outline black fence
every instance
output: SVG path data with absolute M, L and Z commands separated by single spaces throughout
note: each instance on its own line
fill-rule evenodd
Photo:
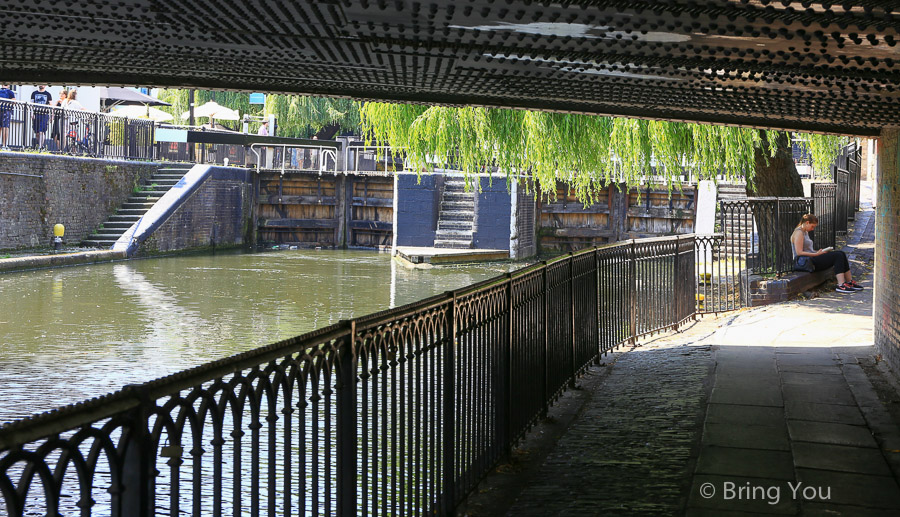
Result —
M 140 516 L 159 515 L 270 515 L 449 514 L 547 411 L 549 406 L 601 355 L 642 335 L 677 327 L 697 314 L 740 307 L 736 286 L 726 284 L 735 272 L 698 278 L 696 264 L 715 266 L 698 255 L 722 256 L 722 236 L 684 236 L 630 241 L 576 253 L 406 306 L 349 321 L 111 394 L 0 427 L 0 503 L 8 516 L 39 514 Z M 698 284 L 709 294 L 698 295 Z
M 0 100 L 0 116 L 5 124 L 8 118 L 8 136 L 0 142 L 0 146 L 16 150 L 44 150 L 55 153 L 117 159 L 154 160 L 154 122 L 147 120 L 126 118 L 79 110 L 72 110 L 28 103 Z
M 861 150 L 854 143 L 843 149 L 832 169 L 834 183 L 812 183 L 810 198 L 755 198 L 721 201 L 719 208 L 720 225 L 723 232 L 723 252 L 751 274 L 779 274 L 792 271 L 793 259 L 790 236 L 803 214 L 814 213 L 819 221 L 818 227 L 810 236 L 817 248 L 834 247 L 838 238 L 848 233 L 848 221 L 853 220 L 859 207 L 861 169 L 860 164 Z

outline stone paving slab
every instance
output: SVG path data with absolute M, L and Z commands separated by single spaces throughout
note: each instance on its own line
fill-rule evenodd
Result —
M 793 450 L 794 463 L 799 468 L 804 468 L 886 476 L 892 476 L 891 470 L 884 461 L 880 451 L 873 448 L 852 447 L 819 443 L 793 443 Z
M 776 450 L 789 451 L 790 447 L 788 432 L 782 421 L 779 426 L 750 426 L 727 424 L 707 423 L 704 429 L 703 440 L 703 445 L 722 447 L 738 447 L 754 449 Z
M 873 476 L 869 475 L 797 468 L 798 479 L 805 487 L 832 488 L 829 501 L 863 507 L 893 509 L 900 515 L 900 490 L 895 479 L 887 476 Z M 820 499 L 816 502 L 824 502 Z
M 865 426 L 848 425 L 841 423 L 788 420 L 787 425 L 791 441 L 820 443 L 858 447 L 867 447 L 878 448 L 871 431 Z
M 818 403 L 793 400 L 795 401 L 787 401 L 785 405 L 785 415 L 781 418 L 786 418 L 794 420 L 807 420 L 823 422 L 835 422 L 853 425 L 865 425 L 865 421 L 858 407 L 842 405 Z
M 784 413 L 782 407 L 751 406 L 710 403 L 707 408 L 706 423 L 713 423 L 747 425 L 776 426 L 780 426 L 784 424 Z
M 790 480 L 795 478 L 793 459 L 790 451 L 761 450 L 757 449 L 703 447 L 698 460 L 696 472 L 702 474 L 716 474 Z

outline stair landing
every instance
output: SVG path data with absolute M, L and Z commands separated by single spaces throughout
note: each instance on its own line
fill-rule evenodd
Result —
M 397 246 L 394 250 L 394 256 L 412 265 L 427 264 L 439 265 L 446 264 L 454 264 L 493 261 L 509 259 L 509 250 L 493 249 L 449 248 Z

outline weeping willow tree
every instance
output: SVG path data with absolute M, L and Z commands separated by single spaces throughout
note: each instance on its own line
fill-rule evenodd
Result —
M 830 178 L 830 169 L 841 149 L 849 143 L 850 138 L 845 136 L 835 135 L 811 134 L 802 134 L 798 136 L 798 140 L 802 147 L 808 152 L 811 159 L 811 165 L 817 178 Z
M 792 160 L 789 134 L 782 132 L 709 125 L 494 108 L 425 106 L 384 103 L 366 103 L 360 109 L 363 132 L 367 139 L 404 149 L 411 166 L 420 172 L 441 168 L 456 168 L 468 175 L 496 169 L 510 180 L 527 174 L 542 193 L 555 195 L 557 182 L 566 182 L 582 202 L 593 203 L 595 194 L 611 183 L 623 183 L 630 187 L 647 180 L 652 171 L 671 191 L 685 174 L 696 179 L 746 178 L 750 194 L 791 196 L 802 195 L 802 186 Z M 818 160 L 831 163 L 839 149 L 822 147 Z M 822 135 L 807 135 L 805 141 L 819 141 Z
M 395 148 L 404 148 L 412 166 L 421 171 L 453 166 L 468 174 L 497 169 L 509 179 L 528 174 L 541 192 L 553 195 L 558 181 L 567 183 L 582 202 L 591 203 L 596 193 L 611 183 L 624 183 L 629 186 L 639 185 L 653 169 L 670 189 L 679 186 L 682 175 L 689 174 L 701 180 L 723 175 L 733 178 L 753 176 L 756 152 L 766 138 L 774 140 L 775 135 L 749 129 L 684 123 L 494 108 L 422 106 L 380 103 L 367 103 L 361 109 L 363 130 L 367 139 L 386 143 Z
M 269 95 L 266 100 L 265 109 L 266 114 L 274 114 L 278 122 L 279 135 L 283 136 L 307 138 L 315 136 L 320 139 L 330 139 L 340 130 L 358 131 L 360 124 L 359 104 L 349 99 L 313 97 L 296 95 Z
M 344 99 L 272 94 L 266 96 L 265 105 L 249 104 L 249 93 L 195 90 L 195 105 L 201 105 L 209 101 L 214 101 L 221 105 L 238 111 L 241 115 L 249 114 L 255 117 L 266 117 L 272 113 L 276 116 L 279 136 L 306 138 L 317 136 L 321 139 L 330 139 L 340 129 L 357 131 L 360 123 L 359 108 L 357 103 L 348 99 Z M 173 105 L 160 108 L 178 118 L 189 109 L 189 89 L 164 89 L 159 91 L 158 98 Z M 259 122 L 251 123 L 250 132 L 256 132 Z

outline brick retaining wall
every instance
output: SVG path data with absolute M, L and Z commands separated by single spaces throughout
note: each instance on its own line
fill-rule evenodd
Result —
M 155 171 L 160 164 L 141 162 L 130 162 L 41 154 L 0 152 L 0 249 L 14 249 L 51 245 L 53 224 L 61 223 L 66 227 L 65 242 L 74 244 L 79 242 L 93 231 L 128 198 L 134 188 Z
M 139 254 L 143 255 L 175 251 L 238 247 L 252 241 L 253 187 L 250 172 L 242 169 L 228 169 L 220 167 L 216 169 L 210 177 L 140 246 Z
M 900 289 L 897 284 L 897 280 L 900 276 L 900 129 L 886 129 L 881 133 L 879 164 L 877 179 L 876 225 L 875 234 L 875 291 L 873 303 L 874 333 L 876 347 L 897 375 L 900 376 Z

